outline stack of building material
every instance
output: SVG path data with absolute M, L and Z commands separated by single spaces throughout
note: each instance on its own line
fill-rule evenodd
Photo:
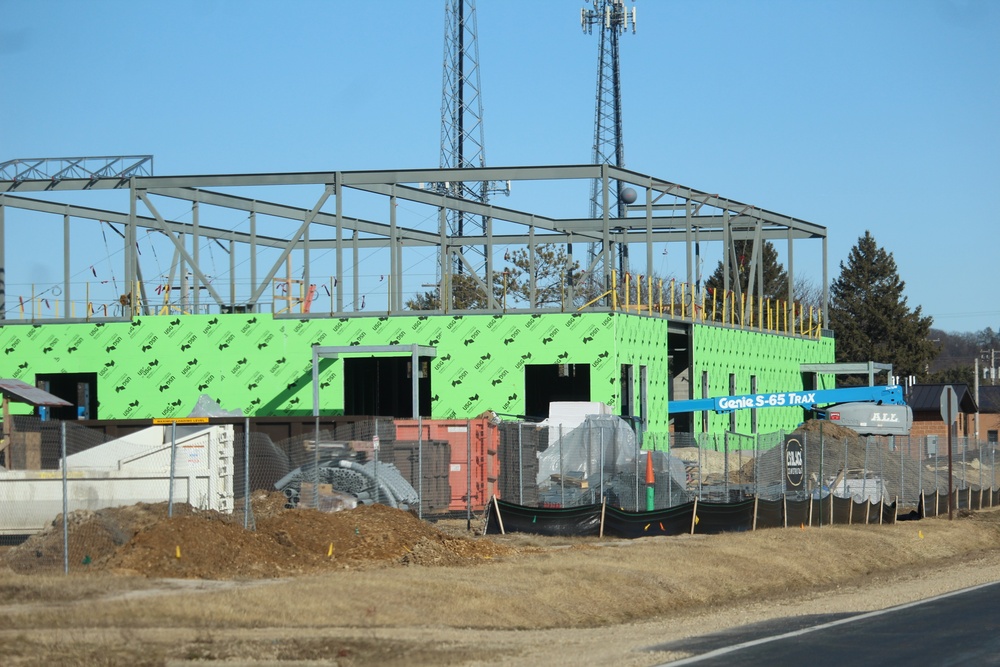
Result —
M 537 479 L 539 468 L 538 452 L 548 447 L 549 441 L 548 428 L 525 422 L 502 422 L 499 426 L 500 440 L 498 454 L 500 469 L 498 479 L 498 496 L 508 501 L 527 506 L 539 506 L 539 493 Z

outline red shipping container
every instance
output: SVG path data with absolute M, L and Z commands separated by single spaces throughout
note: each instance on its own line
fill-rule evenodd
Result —
M 449 442 L 450 448 L 449 477 L 451 492 L 450 512 L 466 511 L 469 506 L 469 492 L 471 486 L 471 511 L 482 512 L 492 496 L 497 493 L 497 481 L 498 467 L 497 456 L 499 433 L 497 426 L 491 423 L 486 416 L 469 420 L 395 420 L 397 440 L 420 441 L 440 440 Z

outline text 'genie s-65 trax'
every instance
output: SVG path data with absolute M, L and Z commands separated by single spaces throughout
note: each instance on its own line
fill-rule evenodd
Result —
M 779 392 L 672 401 L 667 404 L 670 414 L 709 410 L 718 413 L 729 413 L 737 410 L 779 407 L 799 407 L 816 412 L 818 416 L 852 429 L 862 435 L 908 435 L 912 425 L 912 410 L 904 401 L 901 387 L 893 385 L 805 391 Z

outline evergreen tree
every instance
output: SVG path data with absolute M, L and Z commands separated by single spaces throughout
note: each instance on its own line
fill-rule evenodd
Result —
M 567 296 L 567 285 L 571 282 L 577 284 L 581 273 L 579 263 L 574 260 L 570 265 L 568 254 L 564 245 L 552 244 L 541 244 L 535 247 L 535 264 L 534 268 L 535 288 L 535 297 L 533 303 L 531 297 L 530 272 L 531 268 L 529 251 L 525 248 L 516 249 L 509 257 L 510 265 L 505 276 L 506 284 L 506 296 L 508 305 L 520 304 L 520 307 L 555 307 L 560 305 Z M 501 272 L 500 277 L 505 278 Z
M 936 372 L 930 373 L 927 378 L 928 382 L 936 383 L 959 384 L 965 384 L 972 388 L 975 382 L 975 372 L 973 366 L 963 365 L 965 366 L 955 366 Z
M 870 232 L 866 231 L 851 251 L 846 265 L 840 262 L 840 275 L 832 284 L 830 290 L 830 324 L 836 335 L 836 361 L 853 363 L 870 361 L 892 364 L 894 374 L 900 376 L 915 376 L 920 382 L 926 378 L 929 365 L 937 353 L 936 344 L 928 338 L 933 318 L 921 316 L 921 307 L 911 310 L 903 293 L 905 284 L 899 276 L 893 257 L 877 244 Z M 860 378 L 845 379 L 844 384 L 861 383 Z
M 764 240 L 761 247 L 761 258 L 763 273 L 763 291 L 757 281 L 758 277 L 754 274 L 754 300 L 761 292 L 766 300 L 785 301 L 788 297 L 788 276 L 782 264 L 778 262 L 777 252 L 773 244 Z M 734 291 L 737 278 L 741 294 L 747 294 L 750 282 L 753 251 L 753 241 L 741 240 L 733 243 L 737 263 L 735 270 L 730 266 L 730 289 Z M 720 297 L 724 286 L 724 263 L 720 261 L 712 275 L 707 280 L 705 285 L 708 290 L 717 291 Z
M 485 292 L 476 278 L 466 273 L 454 274 L 450 277 L 453 300 L 452 308 L 458 310 L 483 309 L 488 307 L 488 300 Z M 419 293 L 405 302 L 405 308 L 412 310 L 437 310 L 441 308 L 440 289 Z M 499 300 L 499 292 L 495 289 L 495 295 Z M 499 282 L 498 278 L 495 282 Z

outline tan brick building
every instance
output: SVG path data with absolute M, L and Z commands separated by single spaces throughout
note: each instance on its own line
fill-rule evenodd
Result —
M 941 394 L 947 384 L 918 384 L 904 388 L 905 401 L 913 410 L 913 423 L 911 431 L 911 438 L 926 442 L 922 456 L 934 456 L 938 451 L 946 453 L 948 430 L 941 413 Z M 975 416 L 979 409 L 974 397 L 967 384 L 952 384 L 958 398 L 955 438 L 975 438 Z M 980 421 L 980 434 L 984 433 L 982 421 Z
M 998 434 L 1000 434 L 1000 386 L 979 386 L 979 408 L 980 412 L 979 439 L 994 446 L 998 446 Z

